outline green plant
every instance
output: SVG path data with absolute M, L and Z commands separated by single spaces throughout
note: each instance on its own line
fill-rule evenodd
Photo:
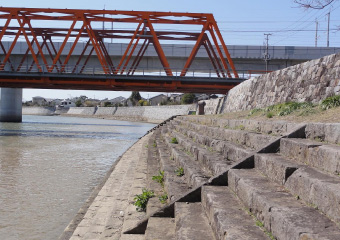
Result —
M 181 167 L 179 167 L 179 168 L 175 170 L 176 175 L 180 177 L 182 177 L 184 174 L 184 169 Z
M 267 118 L 272 118 L 273 117 L 273 113 L 272 112 L 268 112 L 266 115 Z
M 238 130 L 239 129 L 240 130 L 244 130 L 245 128 L 245 126 L 243 125 L 239 125 L 237 126 L 233 129 Z
M 295 111 L 299 109 L 303 109 L 310 108 L 314 105 L 313 104 L 308 102 L 285 102 L 287 103 L 282 103 L 274 105 L 272 105 L 266 108 L 265 111 L 270 112 L 277 112 L 277 115 L 280 116 L 285 116 L 290 114 Z
M 335 95 L 337 96 L 332 96 L 327 98 L 322 101 L 320 106 L 322 110 L 326 110 L 332 108 L 340 106 L 340 95 Z
M 261 221 L 257 220 L 256 222 L 256 226 L 261 227 L 261 228 L 265 226 L 264 225 Z
M 264 109 L 256 108 L 254 109 L 253 109 L 249 112 L 248 116 L 250 116 L 255 114 L 259 112 L 262 112 L 263 110 Z
M 193 157 L 194 155 L 189 151 L 185 150 L 185 153 L 190 156 Z
M 135 201 L 134 204 L 137 208 L 135 209 L 138 211 L 145 211 L 146 209 L 147 204 L 149 199 L 155 196 L 153 191 L 150 191 L 145 188 L 142 189 L 142 194 L 139 194 L 135 195 L 134 200 Z
M 171 143 L 176 144 L 178 144 L 178 139 L 177 141 L 176 137 L 174 137 L 171 139 Z
M 167 193 L 164 193 L 164 194 L 158 197 L 161 203 L 164 204 L 167 202 L 168 197 Z
M 192 104 L 194 102 L 195 98 L 195 94 L 191 93 L 187 93 L 183 95 L 181 101 L 182 104 Z
M 214 152 L 213 148 L 211 147 L 207 147 L 208 151 L 210 152 Z M 237 139 L 237 141 L 238 141 L 238 140 Z
M 153 143 L 153 147 L 157 147 L 157 144 L 155 140 Z
M 159 171 L 159 175 L 153 176 L 152 179 L 153 180 L 161 184 L 163 188 L 164 184 L 164 171 Z
M 146 144 L 145 147 L 148 148 L 148 144 Z

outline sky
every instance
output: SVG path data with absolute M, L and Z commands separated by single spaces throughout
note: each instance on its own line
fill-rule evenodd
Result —
M 340 0 L 334 2 L 333 5 L 321 10 L 307 10 L 300 8 L 291 0 L 241 0 L 237 1 L 223 0 L 211 0 L 207 1 L 191 0 L 173 0 L 169 1 L 155 0 L 119 0 L 84 0 L 80 1 L 60 0 L 56 1 L 42 0 L 0 0 L 0 6 L 7 7 L 26 7 L 49 8 L 88 9 L 98 9 L 148 11 L 158 11 L 212 13 L 216 20 L 225 41 L 227 45 L 264 45 L 265 33 L 273 34 L 269 36 L 269 45 L 276 46 L 315 46 L 315 37 L 316 19 L 318 22 L 318 34 L 317 38 L 319 47 L 327 45 L 327 13 L 330 12 L 330 47 L 340 47 L 340 31 L 335 30 L 340 27 Z M 119 96 L 129 97 L 130 92 L 94 91 L 53 90 L 34 89 L 23 89 L 23 100 L 30 100 L 34 96 L 40 96 L 50 98 L 66 98 L 84 95 L 101 99 L 106 98 L 113 98 Z M 144 98 L 151 97 L 159 93 L 140 93 Z

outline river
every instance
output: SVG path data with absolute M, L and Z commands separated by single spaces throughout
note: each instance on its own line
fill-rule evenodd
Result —
M 116 159 L 151 128 L 155 125 L 152 124 L 89 118 L 82 118 L 55 116 L 33 116 L 23 115 L 23 123 L 0 123 L 0 240 L 33 239 L 57 239 L 85 201 L 90 195 L 95 186 L 99 184 Z

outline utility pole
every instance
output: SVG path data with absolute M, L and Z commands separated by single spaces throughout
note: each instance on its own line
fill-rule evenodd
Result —
M 267 37 L 265 37 L 266 43 L 266 50 L 264 54 L 264 60 L 266 64 L 266 71 L 268 71 L 268 63 L 270 59 L 269 48 L 268 42 L 269 40 L 269 36 L 273 35 L 271 34 L 265 34 L 267 33 L 263 34 Z
M 327 36 L 327 47 L 329 47 L 329 36 L 330 22 L 330 12 L 326 15 L 328 15 L 328 21 Z
M 318 35 L 318 23 L 317 19 L 315 19 L 316 27 L 315 41 L 315 47 L 317 47 Z

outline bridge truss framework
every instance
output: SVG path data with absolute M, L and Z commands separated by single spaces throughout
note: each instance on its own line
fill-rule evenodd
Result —
M 212 14 L 191 13 L 153 12 L 105 10 L 46 9 L 32 8 L 8 8 L 0 7 L 0 18 L 4 23 L 0 28 L 0 87 L 58 88 L 67 89 L 129 90 L 194 92 L 193 91 L 205 92 L 224 93 L 239 83 L 238 75 L 216 22 Z M 179 75 L 175 76 L 160 42 L 167 41 L 191 41 L 195 43 Z M 138 75 L 138 66 L 150 44 L 154 46 L 166 76 L 161 77 Z M 185 77 L 202 45 L 206 50 L 212 65 L 216 77 L 199 78 Z M 104 43 L 104 39 L 128 39 L 128 45 L 119 62 L 114 63 L 108 52 Z M 27 44 L 27 49 L 19 62 L 14 63 L 11 59 L 12 52 L 20 36 L 23 36 Z M 100 74 L 89 75 L 84 72 L 92 55 L 96 55 L 101 66 Z M 87 42 L 72 69 L 68 67 L 69 61 L 79 40 Z M 201 31 L 157 30 L 161 26 L 181 26 L 179 25 L 202 26 Z M 7 37 L 13 39 L 9 49 L 5 49 L 2 40 Z M 72 45 L 68 53 L 64 54 L 65 46 L 68 41 L 72 41 Z M 63 39 L 59 49 L 54 46 L 55 39 Z M 104 29 L 104 23 L 110 23 L 116 28 Z M 29 58 L 31 62 L 28 67 L 22 67 Z M 103 29 L 93 27 L 103 22 Z M 131 27 L 128 29 L 117 28 L 122 25 Z M 39 25 L 47 25 L 50 27 L 36 27 L 35 22 Z M 59 27 L 66 24 L 70 27 Z

